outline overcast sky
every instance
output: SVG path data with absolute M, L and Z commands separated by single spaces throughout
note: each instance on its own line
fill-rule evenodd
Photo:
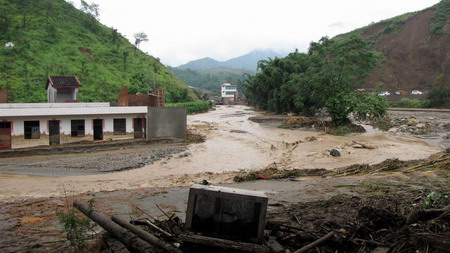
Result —
M 107 26 L 116 28 L 124 36 L 134 43 L 133 33 L 143 32 L 148 35 L 149 41 L 141 44 L 141 50 L 161 59 L 162 64 L 173 66 L 177 66 L 199 58 L 211 57 L 217 60 L 225 60 L 245 54 L 255 49 L 270 49 L 282 53 L 293 52 L 296 48 L 302 52 L 306 51 L 310 42 L 319 40 L 323 36 L 333 37 L 338 34 L 350 31 L 360 27 L 408 12 L 418 11 L 436 4 L 440 0 L 285 0 L 128 0 L 85 0 L 99 4 L 100 12 L 100 21 Z M 71 0 L 78 6 L 78 0 Z

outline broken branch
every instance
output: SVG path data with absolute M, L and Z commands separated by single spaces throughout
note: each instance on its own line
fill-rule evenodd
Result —
M 312 249 L 322 244 L 334 236 L 336 232 L 334 231 L 332 231 L 321 238 L 303 247 L 298 250 L 297 250 L 293 253 L 302 253 L 307 252 Z

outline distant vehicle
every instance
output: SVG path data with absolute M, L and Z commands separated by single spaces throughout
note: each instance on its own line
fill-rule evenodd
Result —
M 401 95 L 401 92 L 399 91 L 395 91 L 394 94 L 397 95 Z
M 380 96 L 387 96 L 391 95 L 388 91 L 384 91 L 384 92 L 377 94 Z
M 416 90 L 412 90 L 411 93 L 413 95 L 423 95 L 424 93 L 422 91 Z

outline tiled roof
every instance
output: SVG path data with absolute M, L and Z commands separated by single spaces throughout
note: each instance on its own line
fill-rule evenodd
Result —
M 54 87 L 60 88 L 69 87 L 81 87 L 81 85 L 79 81 L 76 76 L 49 76 L 47 81 L 46 88 L 47 89 L 49 84 L 50 84 Z

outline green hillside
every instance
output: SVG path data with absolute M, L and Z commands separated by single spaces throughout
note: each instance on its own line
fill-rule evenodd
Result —
M 177 77 L 185 82 L 189 85 L 193 87 L 204 89 L 212 92 L 216 94 L 216 95 L 220 95 L 220 91 L 222 83 L 230 83 L 237 84 L 240 92 L 242 92 L 241 87 L 242 89 L 242 81 L 245 79 L 244 74 L 254 74 L 254 72 L 245 70 L 230 69 L 226 68 L 206 69 L 202 69 L 198 70 L 188 69 L 176 68 L 168 67 Z
M 164 88 L 166 92 L 166 102 L 177 102 L 197 99 L 195 95 L 182 81 L 177 78 L 157 59 L 142 52 L 133 45 L 116 30 L 105 26 L 99 23 L 94 14 L 90 14 L 80 11 L 70 4 L 62 0 L 0 0 L 0 89 L 8 91 L 8 102 L 46 102 L 45 84 L 47 75 L 76 75 L 82 84 L 79 95 L 79 101 L 117 101 L 117 95 L 123 86 L 128 85 L 132 93 L 146 93 L 148 89 Z M 12 42 L 14 47 L 5 47 L 7 42 Z

